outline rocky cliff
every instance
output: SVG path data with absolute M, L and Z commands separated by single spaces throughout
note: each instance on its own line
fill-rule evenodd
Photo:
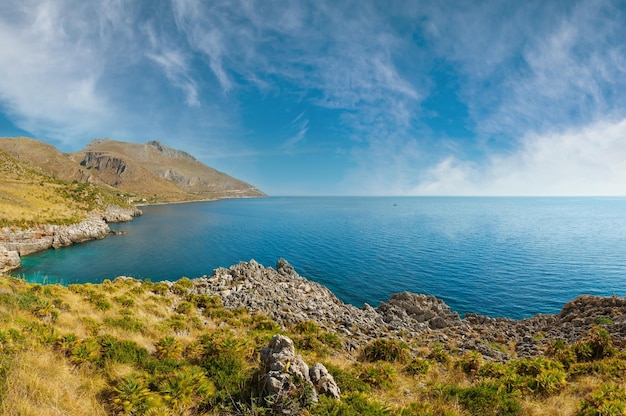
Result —
M 525 357 L 540 355 L 551 340 L 563 340 L 573 344 L 600 322 L 617 342 L 626 342 L 626 298 L 609 297 L 605 298 L 583 295 L 566 304 L 558 315 L 538 315 L 527 319 L 515 320 L 470 314 L 463 318 L 451 310 L 443 301 L 432 296 L 414 294 L 406 292 L 395 294 L 387 301 L 375 307 L 366 304 L 361 308 L 343 303 L 329 290 L 323 286 L 299 276 L 287 261 L 280 259 L 275 268 L 264 267 L 253 260 L 225 268 L 216 269 L 212 276 L 207 276 L 194 280 L 194 292 L 220 296 L 224 305 L 229 308 L 244 308 L 250 311 L 266 314 L 285 327 L 299 322 L 314 321 L 323 328 L 345 335 L 347 349 L 355 350 L 372 340 L 379 337 L 406 338 L 407 334 L 416 339 L 454 344 L 461 350 L 476 350 L 486 357 L 500 361 L 506 361 L 514 356 Z
M 186 152 L 171 148 L 158 141 L 152 141 L 142 144 L 121 142 L 108 139 L 96 139 L 80 152 L 74 153 L 71 157 L 101 181 L 122 191 L 149 200 L 157 198 L 155 202 L 178 201 L 232 197 L 257 197 L 266 195 L 251 185 L 225 174 L 205 165 Z
M 96 211 L 79 223 L 68 225 L 41 225 L 35 228 L 23 229 L 12 227 L 5 227 L 0 230 L 0 271 L 4 272 L 18 268 L 20 264 L 19 257 L 50 248 L 56 249 L 76 243 L 97 239 L 102 239 L 112 232 L 107 223 L 130 221 L 134 216 L 141 215 L 141 211 L 135 208 L 124 208 L 114 205 L 110 205 L 103 211 Z

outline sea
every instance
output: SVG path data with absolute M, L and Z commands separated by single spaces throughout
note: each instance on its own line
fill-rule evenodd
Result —
M 157 281 L 210 276 L 214 269 L 253 259 L 266 266 L 274 266 L 280 257 L 289 261 L 300 275 L 329 287 L 342 301 L 361 307 L 366 303 L 376 306 L 394 293 L 406 291 L 437 296 L 461 315 L 470 312 L 496 317 L 522 318 L 541 313 L 557 313 L 565 303 L 582 294 L 626 296 L 626 198 L 563 197 L 271 197 L 260 199 L 238 199 L 141 207 L 145 214 L 128 223 L 112 224 L 111 228 L 125 233 L 56 250 L 48 250 L 24 257 L 16 274 L 31 282 L 68 284 L 89 282 L 96 283 L 122 275 Z

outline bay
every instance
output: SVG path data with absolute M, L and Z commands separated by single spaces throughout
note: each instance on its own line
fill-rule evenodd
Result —
M 610 198 L 331 197 L 273 197 L 262 199 L 241 199 L 141 207 L 145 214 L 130 223 L 112 224 L 113 228 L 127 233 L 58 250 L 49 250 L 25 257 L 16 273 L 29 281 L 62 284 L 96 282 L 122 275 L 155 281 L 210 275 L 213 269 L 252 259 L 272 267 L 280 256 L 286 258 L 302 276 L 327 286 L 342 300 L 360 307 L 366 302 L 375 306 L 393 293 L 406 291 L 436 295 L 462 315 L 469 312 L 514 318 L 528 317 L 537 313 L 557 313 L 564 303 L 581 294 L 625 296 L 626 292 L 626 198 Z

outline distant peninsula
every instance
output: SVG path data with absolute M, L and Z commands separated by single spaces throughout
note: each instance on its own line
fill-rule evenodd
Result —
M 94 139 L 83 150 L 73 153 L 63 153 L 50 144 L 30 138 L 0 138 L 0 271 L 7 271 L 19 267 L 19 257 L 51 247 L 56 248 L 83 241 L 106 237 L 111 231 L 106 223 L 130 220 L 142 212 L 135 205 L 213 200 L 227 198 L 243 198 L 266 197 L 264 193 L 251 185 L 205 165 L 186 152 L 170 148 L 157 141 L 151 141 L 143 144 L 122 142 L 109 139 Z

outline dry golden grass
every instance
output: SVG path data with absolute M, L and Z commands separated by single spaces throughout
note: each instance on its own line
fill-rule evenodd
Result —
M 71 287 L 30 285 L 18 279 L 0 277 L 0 330 L 5 338 L 10 331 L 22 334 L 23 338 L 3 345 L 0 338 L 0 372 L 8 368 L 4 380 L 0 379 L 0 415 L 95 415 L 112 414 L 104 397 L 111 398 L 119 381 L 136 373 L 146 376 L 148 370 L 135 362 L 110 360 L 76 361 L 73 349 L 64 349 L 60 343 L 62 335 L 74 334 L 79 342 L 102 340 L 106 335 L 122 341 L 131 341 L 148 351 L 147 360 L 168 369 L 167 364 L 153 362 L 158 358 L 156 344 L 165 337 L 174 337 L 180 348 L 178 359 L 198 363 L 194 359 L 201 357 L 203 345 L 198 342 L 204 334 L 234 341 L 229 348 L 242 359 L 242 371 L 249 375 L 258 367 L 258 351 L 277 332 L 286 333 L 297 341 L 303 334 L 292 329 L 257 330 L 258 322 L 269 323 L 267 318 L 242 312 L 231 312 L 216 306 L 215 316 L 188 305 L 183 315 L 178 308 L 191 299 L 168 292 L 162 295 L 153 293 L 154 286 L 133 280 L 118 279 L 99 285 L 78 285 Z M 484 378 L 463 372 L 459 364 L 461 359 L 452 352 L 447 356 L 437 355 L 445 364 L 429 359 L 442 345 L 420 344 L 416 355 L 430 363 L 429 371 L 412 375 L 405 371 L 407 363 L 370 363 L 359 361 L 358 354 L 337 348 L 296 348 L 308 364 L 320 361 L 352 377 L 353 391 L 361 391 L 356 387 L 364 370 L 380 367 L 391 369 L 390 384 L 371 385 L 365 389 L 368 400 L 379 402 L 388 407 L 393 416 L 417 403 L 426 404 L 431 415 L 473 416 L 450 388 L 463 389 L 477 386 Z M 614 376 L 572 376 L 563 390 L 548 396 L 523 389 L 518 396 L 523 415 L 538 416 L 575 415 L 580 408 L 581 400 Z M 55 320 L 45 320 L 30 306 L 23 305 L 33 297 L 55 303 L 58 313 Z M 142 322 L 140 327 L 124 326 L 120 318 Z M 42 330 L 54 329 L 53 339 L 42 339 Z M 176 329 L 172 322 L 187 326 Z M 181 356 L 181 350 L 193 346 Z M 158 377 L 164 377 L 169 373 L 161 373 Z M 109 307 L 101 307 L 108 302 Z
M 6 393 L 1 409 L 4 416 L 62 416 L 66 415 L 89 416 L 107 415 L 96 397 L 105 385 L 105 381 L 95 373 L 84 374 L 78 369 L 71 366 L 59 355 L 43 348 L 36 348 L 21 353 L 18 360 L 14 360 L 6 379 Z
M 0 219 L 10 222 L 22 221 L 28 223 L 37 223 L 42 224 L 72 222 L 80 221 L 85 215 L 84 211 L 75 203 L 64 198 L 58 193 L 59 185 L 44 182 L 38 183 L 33 183 L 25 181 L 15 181 L 0 179 Z

